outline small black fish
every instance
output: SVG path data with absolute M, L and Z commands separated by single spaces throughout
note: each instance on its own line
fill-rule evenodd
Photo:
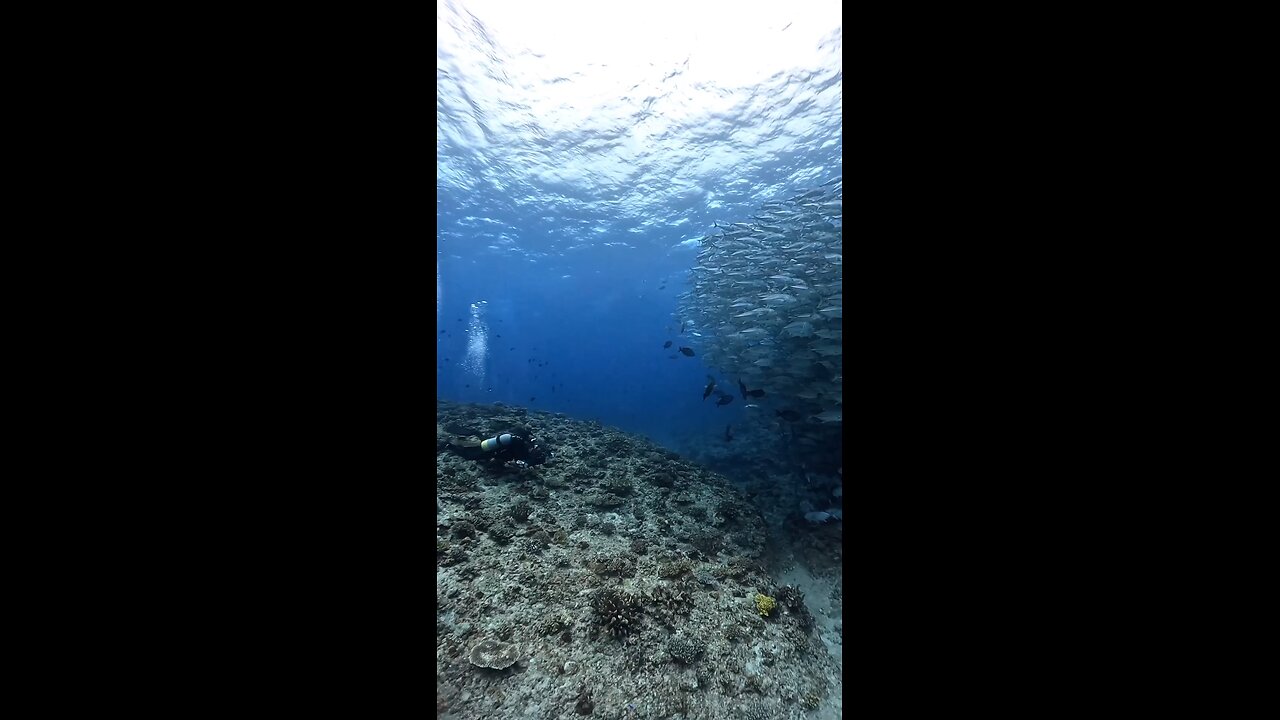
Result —
M 536 400 L 536 396 L 532 396 L 529 398 L 529 402 L 532 402 Z
M 498 338 L 499 338 L 503 337 L 499 334 L 496 334 L 497 339 Z
M 732 438 L 731 428 L 731 424 L 726 425 L 725 434 L 724 438 L 726 442 L 731 442 Z
M 691 348 L 683 347 L 678 348 L 679 352 L 688 357 L 691 357 L 695 355 L 695 352 Z
M 664 349 L 668 348 L 672 345 L 672 341 L 669 340 L 664 343 L 663 348 Z
M 776 411 L 777 415 L 785 420 L 792 422 L 798 422 L 802 417 L 802 415 L 796 411 L 788 409 L 786 410 Z
M 704 389 L 704 392 L 702 398 L 705 401 L 715 389 L 716 385 L 714 378 L 712 376 L 708 376 L 708 383 Z
M 744 383 L 739 378 L 738 383 L 742 397 L 745 401 L 747 399 L 748 393 L 747 389 Z
M 716 404 L 717 406 L 721 406 L 729 404 L 734 401 L 734 396 L 726 394 L 721 396 Z
M 747 390 L 747 394 L 753 397 L 761 397 L 765 396 L 765 391 L 762 389 Z

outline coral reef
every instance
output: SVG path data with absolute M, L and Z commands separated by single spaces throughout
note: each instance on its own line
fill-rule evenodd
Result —
M 734 481 L 645 440 L 592 423 L 500 405 L 467 405 L 437 403 L 437 709 L 458 720 L 580 716 L 721 720 L 749 716 L 819 720 L 841 717 L 839 655 L 839 582 L 811 576 L 806 569 L 837 555 L 840 522 L 810 527 L 793 501 L 784 509 L 775 488 L 764 484 L 753 500 Z M 468 460 L 449 450 L 449 438 L 463 432 L 483 438 L 519 426 L 528 428 L 556 454 L 547 464 L 521 470 Z M 775 603 L 762 617 L 756 595 Z M 831 503 L 830 487 L 822 487 L 823 502 Z

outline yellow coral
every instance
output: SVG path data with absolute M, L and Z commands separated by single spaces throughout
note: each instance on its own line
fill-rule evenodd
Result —
M 765 617 L 769 615 L 772 610 L 776 607 L 776 603 L 773 598 L 760 594 L 755 594 L 755 603 L 760 616 Z

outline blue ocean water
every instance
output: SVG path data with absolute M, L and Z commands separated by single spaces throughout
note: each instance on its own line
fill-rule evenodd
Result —
M 675 448 L 701 438 L 714 439 L 745 419 L 742 401 L 721 407 L 701 397 L 709 373 L 731 388 L 734 379 L 702 364 L 700 338 L 681 329 L 677 296 L 685 290 L 701 239 L 719 225 L 748 220 L 764 202 L 791 197 L 842 175 L 840 3 L 646 3 L 643 7 L 576 3 L 516 3 L 474 0 L 437 5 L 437 385 L 440 398 L 465 402 L 499 402 L 601 421 Z M 694 358 L 675 352 L 681 345 L 695 350 Z

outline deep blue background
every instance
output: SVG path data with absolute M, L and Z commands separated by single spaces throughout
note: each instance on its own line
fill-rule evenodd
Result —
M 574 251 L 573 258 L 545 258 L 531 264 L 521 252 L 505 258 L 487 254 L 483 263 L 450 257 L 449 239 L 441 243 L 440 281 L 442 294 L 437 332 L 437 378 L 440 398 L 466 402 L 500 402 L 536 409 L 563 412 L 577 419 L 592 419 L 647 436 L 669 447 L 694 437 L 723 434 L 725 424 L 740 421 L 741 400 L 723 408 L 701 398 L 707 375 L 714 373 L 730 390 L 734 381 L 704 366 L 698 356 L 688 358 L 675 351 L 681 344 L 700 350 L 696 336 L 680 336 L 676 295 L 686 289 L 685 278 L 696 251 L 683 248 L 670 253 L 642 243 L 632 248 L 592 247 Z M 464 368 L 472 301 L 488 301 L 483 317 L 487 328 L 488 355 L 483 382 Z M 654 246 L 667 249 L 681 238 L 677 234 L 671 243 L 657 242 Z M 536 244 L 536 238 L 524 237 L 520 244 Z M 672 348 L 662 349 L 666 340 L 673 340 Z

